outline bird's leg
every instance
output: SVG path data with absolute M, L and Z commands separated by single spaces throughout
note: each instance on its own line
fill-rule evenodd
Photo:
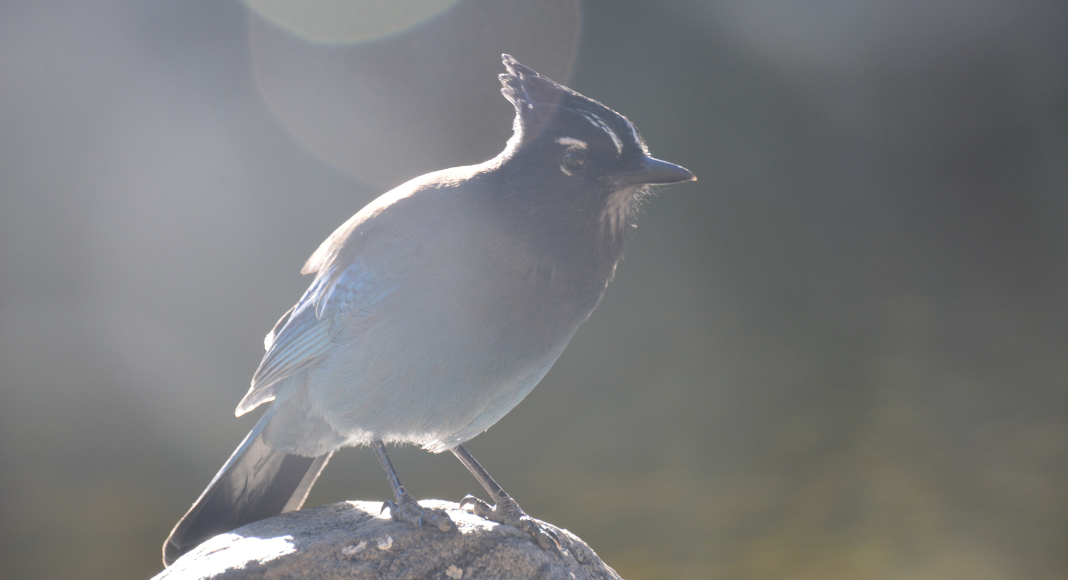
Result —
M 560 543 L 552 531 L 526 514 L 519 506 L 516 501 L 497 484 L 489 474 L 461 444 L 451 450 L 479 482 L 495 501 L 497 505 L 491 506 L 482 500 L 471 495 L 466 496 L 460 503 L 460 507 L 469 507 L 473 513 L 485 519 L 515 527 L 531 535 L 542 548 L 561 550 Z
M 379 440 L 373 440 L 372 445 L 379 460 L 385 470 L 397 502 L 388 501 L 384 503 L 383 509 L 389 508 L 391 516 L 394 520 L 408 522 L 420 529 L 425 522 L 433 525 L 443 532 L 452 529 L 454 525 L 447 513 L 443 510 L 423 508 L 404 488 L 386 451 L 383 441 Z

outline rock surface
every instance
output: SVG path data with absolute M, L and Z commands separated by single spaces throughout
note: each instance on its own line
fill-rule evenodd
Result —
M 564 530 L 548 525 L 558 536 L 562 549 L 559 553 L 541 548 L 531 537 L 516 528 L 487 521 L 459 508 L 456 503 L 424 499 L 422 506 L 446 509 L 458 528 L 445 533 L 429 525 L 421 529 L 389 519 L 388 510 L 380 515 L 381 502 L 346 502 L 288 513 L 239 528 L 205 542 L 156 576 L 154 580 L 315 578 L 320 579 L 440 579 L 444 580 L 511 579 L 621 579 L 581 539 Z

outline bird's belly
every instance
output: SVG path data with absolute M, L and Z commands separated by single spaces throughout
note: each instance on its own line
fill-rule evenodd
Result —
M 308 375 L 308 398 L 331 426 L 350 444 L 366 443 L 372 439 L 417 443 L 433 450 L 444 450 L 479 434 L 502 417 L 525 397 L 549 370 L 590 310 L 576 312 L 559 301 L 526 290 L 511 292 L 443 293 L 466 298 L 449 302 L 426 303 L 398 296 L 397 307 L 388 305 L 367 320 L 357 321 L 336 338 L 334 347 Z

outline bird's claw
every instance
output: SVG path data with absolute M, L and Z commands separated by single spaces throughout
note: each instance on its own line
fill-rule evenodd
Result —
M 544 549 L 551 550 L 561 553 L 563 549 L 557 536 L 553 531 L 537 520 L 533 519 L 524 512 L 513 499 L 509 497 L 499 500 L 497 506 L 492 506 L 486 502 L 469 494 L 460 501 L 461 509 L 467 508 L 474 514 L 482 518 L 501 524 L 512 526 L 532 536 L 535 541 Z
M 405 495 L 398 504 L 392 501 L 383 502 L 382 512 L 388 509 L 393 520 L 412 524 L 417 528 L 422 528 L 424 522 L 431 524 L 442 532 L 446 532 L 456 527 L 447 513 L 441 509 L 433 509 L 421 507 L 410 495 Z

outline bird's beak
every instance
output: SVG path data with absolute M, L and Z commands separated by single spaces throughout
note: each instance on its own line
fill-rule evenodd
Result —
M 637 167 L 629 171 L 613 176 L 619 185 L 629 185 L 666 184 L 690 181 L 695 181 L 696 177 L 688 170 L 680 166 L 651 157 L 645 156 Z

